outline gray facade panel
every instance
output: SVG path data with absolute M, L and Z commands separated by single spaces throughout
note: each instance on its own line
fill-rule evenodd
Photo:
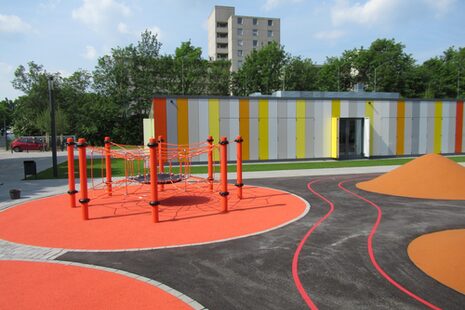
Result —
M 166 102 L 167 116 L 167 142 L 173 144 L 177 144 L 178 142 L 177 116 L 177 101 L 178 100 L 174 99 L 167 98 Z
M 277 105 L 278 121 L 278 157 L 279 159 L 283 159 L 287 158 L 287 106 L 285 101 L 280 100 Z

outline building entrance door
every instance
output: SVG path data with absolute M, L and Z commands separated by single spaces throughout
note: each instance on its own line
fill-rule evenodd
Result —
M 339 118 L 339 158 L 343 159 L 362 158 L 364 157 L 364 150 L 363 146 L 364 134 L 364 118 Z

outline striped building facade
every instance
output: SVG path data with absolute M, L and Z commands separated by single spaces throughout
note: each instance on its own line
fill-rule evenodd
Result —
M 150 118 L 144 120 L 144 139 L 164 135 L 169 143 L 180 144 L 189 144 L 203 141 L 210 135 L 217 141 L 223 135 L 232 141 L 238 134 L 244 138 L 243 149 L 243 160 L 253 160 L 306 159 L 319 158 L 339 158 L 339 121 L 345 119 L 364 119 L 364 157 L 383 156 L 417 155 L 428 153 L 464 153 L 465 147 L 463 101 L 439 100 L 406 100 L 318 99 L 267 97 L 158 97 L 153 99 L 153 106 Z M 229 158 L 235 158 L 235 148 L 229 148 Z M 201 157 L 200 161 L 207 160 Z

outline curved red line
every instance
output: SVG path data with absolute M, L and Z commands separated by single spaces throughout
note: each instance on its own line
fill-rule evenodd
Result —
M 292 273 L 295 284 L 301 296 L 309 307 L 310 309 L 314 310 L 319 309 L 313 302 L 306 292 L 300 280 L 298 273 L 298 261 L 300 253 L 306 241 L 309 237 L 320 224 L 327 219 L 334 210 L 334 204 L 323 196 L 317 192 L 310 186 L 315 183 L 319 180 L 315 180 L 308 183 L 307 188 L 315 195 L 330 205 L 330 210 L 312 226 L 300 242 L 294 254 L 292 265 Z
M 389 276 L 380 266 L 376 260 L 373 249 L 373 239 L 382 217 L 382 210 L 378 205 L 371 201 L 349 190 L 342 185 L 350 180 L 346 180 L 338 183 L 338 187 L 361 200 L 365 201 L 372 206 L 377 209 L 377 218 L 368 237 L 368 251 L 370 259 L 372 264 L 380 274 L 394 286 L 409 296 L 420 302 L 429 308 L 438 310 L 442 308 L 440 308 L 432 304 L 413 293 L 404 287 Z

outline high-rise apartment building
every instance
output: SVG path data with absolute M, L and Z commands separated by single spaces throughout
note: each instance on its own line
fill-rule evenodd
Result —
M 244 61 L 246 56 L 255 49 L 259 49 L 264 46 L 272 42 L 276 42 L 280 44 L 280 18 L 241 16 L 235 15 L 235 8 L 226 6 L 215 6 L 208 19 L 208 53 L 210 60 L 227 59 L 231 60 L 231 70 L 235 71 L 240 68 Z

